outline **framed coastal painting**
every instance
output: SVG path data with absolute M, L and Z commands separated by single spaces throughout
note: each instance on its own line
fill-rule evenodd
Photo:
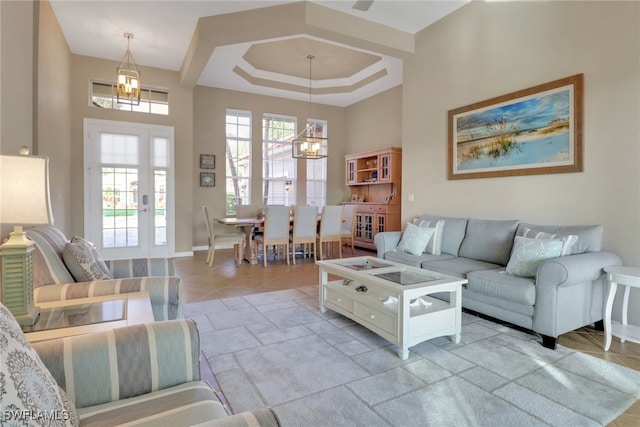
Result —
M 577 172 L 583 171 L 582 150 L 583 74 L 579 74 L 448 111 L 448 179 L 460 179 Z

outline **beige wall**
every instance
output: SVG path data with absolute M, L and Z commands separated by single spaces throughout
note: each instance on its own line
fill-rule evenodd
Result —
M 604 247 L 621 255 L 627 265 L 640 265 L 640 40 L 640 2 L 472 2 L 422 32 L 417 37 L 416 54 L 404 63 L 403 112 L 403 219 L 425 212 L 456 216 L 473 216 L 485 218 L 515 218 L 538 224 L 603 224 L 605 228 Z M 578 73 L 584 73 L 584 172 L 578 173 L 447 181 L 446 177 L 447 111 L 455 108 Z M 408 203 L 408 194 L 415 194 L 415 203 Z
M 71 155 L 71 91 L 71 54 L 49 2 L 45 1 L 39 3 L 39 26 L 37 70 L 37 146 L 39 155 L 49 157 L 50 165 L 50 181 L 51 201 L 55 226 L 68 234 L 71 230 L 71 172 L 72 168 Z
M 380 94 L 347 107 L 346 111 L 347 119 L 347 144 L 346 154 L 352 154 L 380 148 L 395 147 L 401 147 L 403 143 L 402 132 L 402 86 L 398 86 Z
M 299 130 L 304 128 L 309 112 L 313 118 L 328 120 L 328 164 L 327 203 L 332 204 L 339 203 L 347 194 L 344 184 L 344 159 L 347 137 L 345 112 L 344 108 L 309 103 L 200 86 L 196 86 L 194 93 L 194 149 L 193 166 L 194 198 L 192 215 L 194 239 L 194 246 L 206 245 L 207 240 L 205 226 L 201 211 L 201 205 L 206 204 L 212 217 L 225 217 L 225 115 L 227 109 L 252 111 L 252 185 L 251 192 L 252 204 L 261 205 L 262 191 L 262 115 L 268 113 L 297 117 Z M 199 187 L 199 154 L 216 154 L 216 186 L 212 188 Z M 305 161 L 298 161 L 297 170 L 298 177 L 306 176 Z M 296 185 L 298 202 L 304 198 L 304 186 Z

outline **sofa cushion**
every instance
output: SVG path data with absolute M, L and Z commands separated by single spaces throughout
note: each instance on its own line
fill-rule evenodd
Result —
M 602 240 L 604 229 L 602 225 L 567 226 L 545 225 L 535 225 L 527 223 L 521 223 L 518 227 L 516 235 L 522 236 L 527 228 L 537 232 L 543 232 L 551 234 L 556 234 L 562 236 L 574 235 L 578 236 L 578 241 L 570 249 L 569 254 L 572 255 L 590 252 L 598 252 L 602 250 Z
M 535 280 L 528 278 L 518 277 L 506 274 L 505 270 L 487 270 L 470 272 L 467 276 L 468 281 L 466 288 L 474 292 L 488 296 L 521 304 L 534 305 L 535 301 Z
M 384 259 L 387 260 L 416 267 L 421 268 L 424 262 L 439 260 L 451 259 L 454 258 L 452 255 L 444 254 L 440 255 L 436 255 L 425 253 L 416 256 L 402 251 L 389 251 L 384 254 Z
M 428 221 L 444 220 L 441 249 L 442 253 L 457 256 L 459 255 L 460 246 L 464 238 L 468 220 L 467 218 L 461 218 L 449 217 L 425 214 L 420 217 L 421 220 Z
M 514 238 L 519 221 L 517 220 L 484 220 L 471 218 L 468 222 L 465 236 L 460 247 L 459 256 L 501 265 L 505 266 L 509 260 Z
M 466 277 L 469 272 L 481 270 L 503 269 L 503 266 L 473 259 L 458 257 L 445 260 L 436 260 L 423 262 L 421 267 L 427 269 L 438 272 L 460 277 Z
M 72 274 L 76 282 L 80 282 L 111 279 L 112 277 L 107 266 L 105 264 L 92 243 L 80 237 L 74 236 L 70 243 L 66 243 L 63 252 L 63 259 L 67 268 Z
M 536 277 L 537 270 L 541 263 L 548 259 L 556 258 L 560 256 L 564 245 L 564 241 L 559 239 L 543 239 L 529 238 L 521 236 L 516 236 L 515 239 L 513 251 L 509 261 L 506 267 L 506 272 L 511 275 L 523 277 Z
M 431 254 L 436 255 L 440 255 L 441 253 L 442 240 L 444 224 L 444 220 L 433 220 L 429 221 L 421 220 L 417 226 L 431 228 L 435 231 L 434 232 L 425 249 L 425 252 Z
M 79 425 L 75 409 L 64 391 L 58 385 L 26 338 L 19 325 L 9 310 L 4 306 L 0 304 L 0 394 L 3 410 L 17 411 L 23 414 L 42 414 L 47 417 L 53 417 L 52 422 L 46 425 L 67 426 Z M 35 425 L 38 419 L 28 419 L 24 424 Z M 10 418 L 4 420 L 13 425 Z M 17 419 L 14 425 L 22 425 Z
M 64 247 L 68 240 L 61 231 L 51 226 L 38 226 L 26 230 L 25 232 L 28 238 L 36 244 L 36 248 L 33 258 L 33 284 L 34 288 L 45 285 L 56 284 L 73 283 L 75 280 L 63 262 L 63 253 Z
M 415 255 L 421 255 L 425 250 L 427 244 L 434 234 L 435 230 L 434 228 L 420 227 L 412 223 L 408 223 L 402 235 L 402 237 L 396 249 Z

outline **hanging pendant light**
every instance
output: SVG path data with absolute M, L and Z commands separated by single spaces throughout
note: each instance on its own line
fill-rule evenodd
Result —
M 319 159 L 327 157 L 327 146 L 328 138 L 324 137 L 323 129 L 318 129 L 313 123 L 308 125 L 303 131 L 299 133 L 293 141 L 292 155 L 294 158 L 307 159 Z M 316 57 L 313 55 L 308 55 L 306 59 L 309 59 L 309 117 L 311 116 L 310 112 L 311 108 L 312 80 L 312 60 Z
M 117 69 L 117 84 L 116 88 L 117 102 L 132 105 L 139 105 L 140 101 L 140 71 L 136 65 L 129 47 L 133 34 L 129 33 L 124 33 L 124 37 L 127 38 L 127 49 L 121 62 Z

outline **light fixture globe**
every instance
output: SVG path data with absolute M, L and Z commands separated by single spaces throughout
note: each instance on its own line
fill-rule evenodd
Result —
M 130 41 L 133 37 L 133 34 L 129 33 L 124 33 L 124 37 L 127 38 L 127 49 L 123 58 L 120 64 L 117 68 L 116 93 L 117 102 L 120 103 L 134 105 L 139 105 L 140 101 L 140 91 L 141 87 L 140 80 L 140 73 L 129 47 Z

